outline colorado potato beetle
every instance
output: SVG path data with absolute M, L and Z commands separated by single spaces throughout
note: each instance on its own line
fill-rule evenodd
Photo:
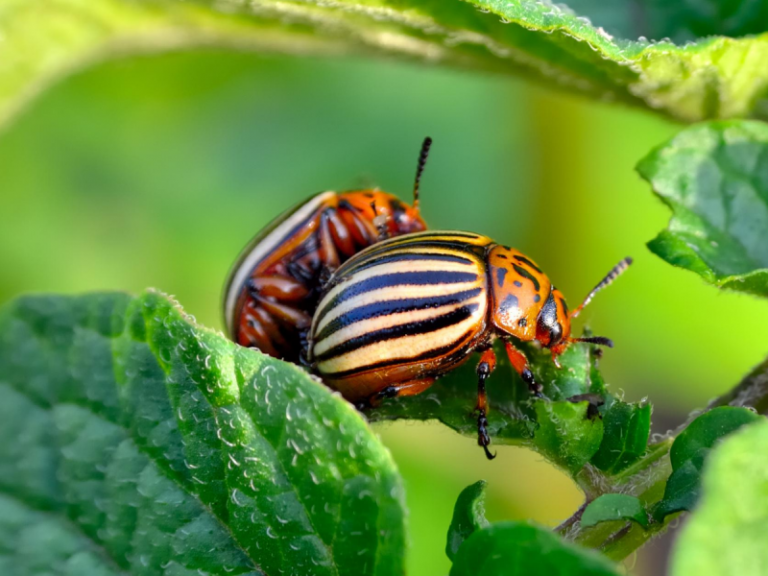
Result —
M 564 298 L 534 261 L 517 250 L 494 243 L 490 238 L 473 233 L 453 231 L 430 231 L 410 234 L 384 241 L 357 254 L 337 270 L 320 298 L 308 338 L 308 360 L 326 383 L 352 402 L 375 405 L 384 398 L 420 394 L 439 377 L 466 361 L 474 350 L 482 353 L 477 368 L 478 442 L 490 460 L 485 383 L 497 363 L 491 343 L 501 337 L 512 366 L 537 396 L 541 394 L 524 354 L 516 348 L 513 341 L 536 341 L 550 350 L 554 363 L 572 342 L 586 342 L 611 347 L 613 342 L 603 337 L 571 337 L 571 322 L 598 291 L 611 283 L 632 263 L 630 257 L 620 261 L 576 309 L 569 312 Z
M 419 210 L 419 184 L 432 139 L 426 138 L 422 144 L 414 186 L 412 207 L 393 196 L 376 188 L 338 193 L 330 191 L 319 193 L 284 213 L 272 222 L 249 243 L 231 269 L 224 293 L 224 316 L 229 336 L 240 345 L 257 348 L 269 355 L 298 363 L 304 345 L 303 338 L 309 328 L 321 285 L 340 264 L 359 251 L 382 239 L 427 229 Z

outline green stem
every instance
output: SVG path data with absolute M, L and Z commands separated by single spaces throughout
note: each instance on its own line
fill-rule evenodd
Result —
M 669 458 L 669 451 L 675 438 L 700 412 L 691 415 L 685 423 L 661 441 L 650 446 L 644 457 L 616 475 L 609 476 L 589 465 L 580 471 L 575 479 L 585 494 L 585 503 L 568 519 L 555 530 L 566 538 L 581 545 L 600 550 L 609 557 L 618 561 L 627 557 L 653 537 L 665 531 L 677 515 L 668 516 L 663 523 L 653 523 L 646 529 L 636 524 L 624 521 L 604 522 L 588 528 L 581 528 L 579 521 L 587 504 L 602 494 L 619 493 L 634 495 L 650 510 L 663 496 L 665 487 L 672 470 Z M 733 389 L 712 401 L 703 411 L 725 405 L 751 407 L 761 414 L 768 412 L 768 359 L 753 370 Z

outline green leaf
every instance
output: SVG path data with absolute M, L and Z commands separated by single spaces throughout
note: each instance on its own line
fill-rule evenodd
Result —
M 744 408 L 728 406 L 722 406 L 701 414 L 677 436 L 670 450 L 670 459 L 674 470 L 678 469 L 690 460 L 700 470 L 705 456 L 719 440 L 745 425 L 763 418 L 751 410 Z
M 758 423 L 750 424 L 728 438 L 713 450 L 703 474 L 703 492 L 701 501 L 680 535 L 672 557 L 671 576 L 698 576 L 704 574 L 708 576 L 762 576 L 768 568 L 768 549 L 765 544 L 765 536 L 768 532 L 768 463 L 763 456 L 768 448 L 768 423 L 763 419 Z
M 562 369 L 556 368 L 549 352 L 532 345 L 521 346 L 531 363 L 532 370 L 538 382 L 542 383 L 546 399 L 534 400 L 525 384 L 510 366 L 502 347 L 496 347 L 498 362 L 496 370 L 486 384 L 489 407 L 488 418 L 488 430 L 492 443 L 523 445 L 538 451 L 553 462 L 573 474 L 589 460 L 599 447 L 602 436 L 602 419 L 592 416 L 588 401 L 572 402 L 567 399 L 591 393 L 600 398 L 593 390 L 604 390 L 602 380 L 596 381 L 595 357 L 587 345 L 572 345 L 560 358 Z M 373 421 L 397 419 L 439 420 L 460 433 L 473 437 L 477 437 L 477 418 L 473 411 L 477 401 L 476 359 L 474 355 L 468 362 L 440 379 L 427 391 L 419 395 L 388 400 L 367 415 Z M 479 457 L 483 452 L 478 448 Z
M 644 527 L 648 527 L 648 516 L 644 507 L 640 501 L 636 497 L 624 494 L 603 494 L 590 503 L 584 511 L 581 517 L 580 523 L 582 527 L 588 527 L 593 526 L 601 522 L 621 520 L 628 520 L 633 521 Z
M 568 6 L 579 13 L 589 16 L 595 25 L 602 26 L 612 33 L 625 37 L 640 35 L 650 38 L 670 38 L 680 44 L 693 41 L 698 37 L 720 35 L 733 37 L 759 33 L 765 30 L 765 23 L 768 18 L 768 4 L 763 0 L 743 0 L 736 2 L 729 0 L 710 0 L 706 2 L 661 2 L 653 0 L 641 0 L 635 3 L 625 2 L 606 3 L 594 0 L 569 0 Z
M 353 408 L 297 368 L 235 345 L 221 335 L 194 325 L 173 302 L 152 291 L 137 299 L 119 294 L 98 294 L 81 297 L 23 297 L 0 312 L 0 573 L 49 574 L 61 569 L 68 574 L 243 574 L 394 575 L 403 573 L 404 511 L 402 483 L 389 454 Z
M 565 543 L 560 538 L 544 528 L 524 523 L 508 522 L 500 522 L 473 533 L 459 549 L 449 576 L 523 576 L 551 574 L 561 576 L 616 576 L 620 573 L 609 561 L 596 552 Z
M 4 0 L 0 15 L 0 122 L 6 121 L 34 95 L 61 77 L 90 64 L 129 53 L 149 53 L 202 45 L 294 54 L 368 54 L 441 63 L 462 68 L 530 77 L 604 100 L 616 100 L 657 110 L 688 121 L 748 115 L 759 108 L 768 88 L 768 74 L 763 63 L 768 59 L 768 38 L 761 12 L 726 18 L 727 25 L 700 26 L 698 16 L 685 7 L 674 17 L 650 17 L 651 29 L 636 31 L 637 4 L 629 1 L 611 3 L 610 14 L 620 14 L 625 25 L 615 26 L 620 36 L 613 36 L 599 26 L 608 11 L 581 0 L 574 3 L 577 12 L 550 2 L 531 0 L 338 0 L 331 3 L 318 0 L 260 0 L 252 2 L 202 0 L 183 2 L 168 0 Z M 696 40 L 683 46 L 666 42 L 636 41 L 645 31 L 657 39 L 670 34 L 682 40 Z M 745 38 L 709 37 L 716 33 L 737 34 L 750 32 L 758 35 Z M 671 23 L 671 27 L 657 26 L 656 22 Z M 585 16 L 594 16 L 596 27 Z
M 484 501 L 486 482 L 482 480 L 465 488 L 459 496 L 456 503 L 452 520 L 448 531 L 446 547 L 446 553 L 449 559 L 453 560 L 461 544 L 473 533 L 489 525 L 485 515 Z
M 590 415 L 588 402 L 556 401 L 558 402 L 537 402 L 535 406 L 539 427 L 535 433 L 534 442 L 536 446 L 546 447 L 548 457 L 574 475 L 589 461 L 599 448 L 603 437 L 603 422 L 599 415 Z
M 591 459 L 591 463 L 604 472 L 613 474 L 620 471 L 638 460 L 646 452 L 650 431 L 651 405 L 646 403 L 634 404 L 616 400 L 603 412 L 603 422 L 604 432 L 599 449 Z
M 758 122 L 737 122 L 714 122 L 693 127 L 683 131 L 642 160 L 637 168 L 642 177 L 651 183 L 654 191 L 670 208 L 673 214 L 668 228 L 647 244 L 652 251 L 673 265 L 689 269 L 716 286 L 768 297 L 768 125 Z
M 764 418 L 745 408 L 726 406 L 722 406 L 711 410 L 697 417 L 675 440 L 670 450 L 670 459 L 673 470 L 666 484 L 663 498 L 653 511 L 654 518 L 660 522 L 669 514 L 683 510 L 692 510 L 699 498 L 701 469 L 711 449 L 724 437 L 745 425 Z

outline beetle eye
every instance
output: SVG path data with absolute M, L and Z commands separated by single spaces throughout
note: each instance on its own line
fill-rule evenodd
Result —
M 563 329 L 558 321 L 557 314 L 557 306 L 554 297 L 554 289 L 550 294 L 540 312 L 538 317 L 537 336 L 546 347 L 551 347 L 559 343 L 563 335 Z M 548 342 L 543 342 L 545 334 Z
M 555 325 L 551 327 L 549 331 L 550 335 L 550 346 L 554 345 L 560 342 L 562 338 L 563 332 L 561 325 L 555 320 Z

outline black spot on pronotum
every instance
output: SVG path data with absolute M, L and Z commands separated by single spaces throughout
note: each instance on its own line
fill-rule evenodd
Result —
M 514 283 L 515 286 L 519 288 L 520 287 L 522 287 L 522 283 L 518 280 L 515 280 Z
M 502 311 L 507 311 L 513 309 L 517 309 L 519 306 L 519 302 L 517 297 L 509 293 L 502 302 L 500 307 Z
M 541 296 L 539 294 L 535 294 L 533 299 L 535 303 L 537 303 L 541 300 Z
M 533 283 L 535 291 L 539 292 L 540 288 L 540 284 L 537 278 L 531 274 L 528 270 L 517 265 L 513 264 L 514 270 L 521 276 L 529 280 Z
M 527 325 L 527 320 L 526 318 L 522 318 L 518 321 L 518 325 L 521 327 L 526 327 Z
M 496 271 L 496 276 L 498 285 L 500 288 L 503 287 L 506 274 L 507 274 L 507 270 L 504 268 L 497 268 Z

